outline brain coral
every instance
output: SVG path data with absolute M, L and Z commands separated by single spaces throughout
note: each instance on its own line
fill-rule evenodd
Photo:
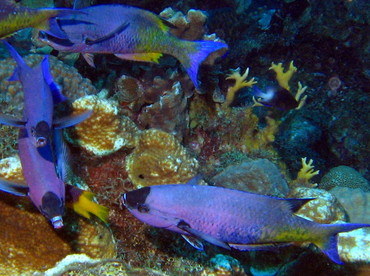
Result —
M 331 189 L 338 186 L 340 187 L 357 188 L 363 189 L 365 191 L 370 191 L 370 186 L 368 182 L 359 172 L 352 168 L 347 166 L 339 166 L 331 169 L 328 173 L 324 175 L 319 185 L 320 188 L 327 190 Z
M 134 150 L 127 158 L 126 169 L 132 182 L 138 187 L 160 184 L 173 184 L 186 182 L 195 175 L 198 167 L 198 163 L 196 159 L 190 157 L 186 150 L 174 136 L 162 131 L 154 129 L 144 131 L 140 136 L 137 147 Z
M 137 130 L 136 126 L 127 117 L 119 117 L 117 105 L 115 101 L 94 95 L 90 95 L 80 98 L 72 103 L 74 114 L 80 114 L 89 110 L 93 110 L 93 114 L 86 120 L 67 132 L 67 140 L 73 143 L 81 146 L 88 151 L 99 156 L 110 154 L 118 150 L 124 146 L 131 147 L 135 144 L 135 134 Z

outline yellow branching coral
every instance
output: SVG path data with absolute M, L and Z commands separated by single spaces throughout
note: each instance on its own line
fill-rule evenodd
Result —
M 293 75 L 297 70 L 297 67 L 295 67 L 292 60 L 289 65 L 289 66 L 288 70 L 284 72 L 284 67 L 283 69 L 282 63 L 277 63 L 279 64 L 272 63 L 270 68 L 268 69 L 271 70 L 272 70 L 276 72 L 276 78 L 280 86 L 285 89 L 289 91 L 290 91 L 290 89 L 289 82 Z
M 313 161 L 311 158 L 307 163 L 307 158 L 305 157 L 301 159 L 302 165 L 302 167 L 298 173 L 297 178 L 294 180 L 293 180 L 292 184 L 295 184 L 296 186 L 300 185 L 307 186 L 317 186 L 317 184 L 314 184 L 310 183 L 310 179 L 314 176 L 319 174 L 320 171 L 318 170 L 314 171 L 314 166 L 312 165 Z
M 236 69 L 232 69 L 231 71 L 232 73 L 228 75 L 226 79 L 231 79 L 235 80 L 235 84 L 233 86 L 229 87 L 227 92 L 226 99 L 224 106 L 228 107 L 233 101 L 235 97 L 236 92 L 242 88 L 245 87 L 251 87 L 258 82 L 253 78 L 248 81 L 245 80 L 248 76 L 249 72 L 249 68 L 246 69 L 243 75 L 240 75 L 240 69 L 239 67 Z
M 184 183 L 194 176 L 198 167 L 198 163 L 196 159 L 190 157 L 186 150 L 174 136 L 168 133 L 154 129 L 144 131 L 140 136 L 138 143 L 133 152 L 127 157 L 126 164 L 126 169 L 131 180 L 137 187 L 149 186 L 159 184 L 169 184 Z
M 137 129 L 136 125 L 134 123 L 130 123 L 128 117 L 126 121 L 123 117 L 119 117 L 117 105 L 115 101 L 94 95 L 91 95 L 80 98 L 73 102 L 73 113 L 80 114 L 89 110 L 93 110 L 93 114 L 86 120 L 67 132 L 67 140 L 71 142 L 79 145 L 88 151 L 98 156 L 110 154 L 118 150 L 124 146 L 133 147 L 135 140 L 134 134 Z M 126 132 L 126 128 L 129 128 L 130 132 Z

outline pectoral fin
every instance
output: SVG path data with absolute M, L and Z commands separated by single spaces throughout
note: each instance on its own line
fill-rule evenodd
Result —
M 201 241 L 195 237 L 191 236 L 183 235 L 181 235 L 189 244 L 198 250 L 204 251 L 204 247 Z
M 85 60 L 91 67 L 95 68 L 94 59 L 94 58 L 93 54 L 89 53 L 83 53 L 82 55 Z
M 158 63 L 159 61 L 158 62 L 159 58 L 163 55 L 160 53 L 132 53 L 130 54 L 115 54 L 118 58 L 126 60 L 140 61 L 147 62 L 151 62 Z
M 61 118 L 62 119 L 56 120 L 54 121 L 53 125 L 55 129 L 59 129 L 68 127 L 79 124 L 80 123 L 88 118 L 92 115 L 92 110 L 90 110 L 83 113 L 77 115 L 73 115 Z
M 191 228 L 191 226 L 185 222 L 184 221 L 180 221 L 177 226 L 180 229 L 187 232 L 193 236 L 200 238 L 207 241 L 208 242 L 217 246 L 222 247 L 229 250 L 231 249 L 229 245 L 226 243 L 211 236 L 212 235 L 207 234 L 195 229 Z
M 27 196 L 29 191 L 29 190 L 28 186 L 23 185 L 25 184 L 17 183 L 13 182 L 2 179 L 0 179 L 0 190 L 14 195 L 21 196 Z
M 20 127 L 24 127 L 26 122 L 22 121 L 23 120 L 18 119 L 15 117 L 10 115 L 0 114 L 0 124 L 8 125 L 9 126 Z

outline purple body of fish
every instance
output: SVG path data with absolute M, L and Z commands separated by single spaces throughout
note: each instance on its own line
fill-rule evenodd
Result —
M 64 212 L 65 192 L 65 183 L 57 176 L 52 147 L 52 145 L 48 142 L 44 147 L 34 147 L 32 140 L 28 137 L 26 128 L 21 128 L 20 130 L 18 142 L 19 155 L 22 165 L 23 175 L 28 186 L 29 190 L 28 194 L 32 201 L 42 214 L 50 220 L 55 228 L 59 228 L 63 226 L 62 220 L 62 216 Z
M 22 83 L 24 98 L 24 108 L 22 121 L 12 118 L 8 118 L 4 116 L 0 116 L 0 123 L 6 124 L 19 127 L 25 127 L 35 146 L 37 147 L 46 145 L 50 139 L 53 125 L 53 116 L 54 104 L 55 104 L 66 99 L 57 88 L 52 79 L 49 67 L 48 57 L 45 57 L 40 64 L 32 68 L 29 67 L 15 49 L 5 42 L 12 56 L 17 63 L 17 67 L 9 80 L 14 81 L 18 80 Z
M 201 243 L 197 239 L 203 239 L 211 243 L 228 249 L 233 248 L 240 250 L 267 249 L 281 245 L 287 245 L 291 243 L 313 242 L 317 245 L 335 262 L 341 263 L 337 249 L 337 234 L 363 227 L 370 227 L 366 224 L 319 224 L 294 215 L 294 212 L 311 199 L 283 199 L 249 193 L 241 191 L 212 186 L 204 186 L 183 184 L 163 185 L 147 187 L 124 194 L 122 199 L 123 203 L 136 218 L 150 225 L 167 229 L 182 234 L 185 239 L 198 249 L 202 249 Z
M 52 19 L 52 28 L 47 32 L 40 32 L 40 39 L 54 48 L 61 51 L 74 52 L 82 53 L 91 66 L 93 63 L 92 56 L 85 54 L 100 53 L 111 53 L 122 59 L 142 61 L 152 61 L 157 62 L 162 53 L 171 55 L 177 58 L 186 69 L 195 86 L 198 87 L 197 76 L 199 65 L 213 52 L 222 49 L 227 49 L 227 44 L 213 41 L 190 41 L 182 40 L 172 35 L 169 30 L 171 24 L 163 20 L 158 16 L 152 12 L 134 7 L 119 5 L 102 5 L 79 9 L 80 13 L 60 17 L 56 19 Z M 64 36 L 68 39 L 60 39 L 60 33 L 64 33 Z
M 4 42 L 7 46 L 11 54 L 16 61 L 18 66 L 15 70 L 11 80 L 17 80 L 21 81 L 24 92 L 24 105 L 23 120 L 18 120 L 10 116 L 0 115 L 0 122 L 12 126 L 20 127 L 18 145 L 20 158 L 24 177 L 29 188 L 25 188 L 17 183 L 0 180 L 0 190 L 19 195 L 29 195 L 32 201 L 44 216 L 50 220 L 55 228 L 59 228 L 63 226 L 62 216 L 64 212 L 65 192 L 65 185 L 62 178 L 65 174 L 64 153 L 65 146 L 62 140 L 60 130 L 54 127 L 62 128 L 74 125 L 82 121 L 91 115 L 91 111 L 81 115 L 66 117 L 61 120 L 56 124 L 53 120 L 54 105 L 66 99 L 61 93 L 53 80 L 50 72 L 48 59 L 46 56 L 42 62 L 33 68 L 29 67 L 10 44 Z

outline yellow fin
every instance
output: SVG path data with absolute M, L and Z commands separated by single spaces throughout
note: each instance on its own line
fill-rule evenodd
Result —
M 129 54 L 115 54 L 118 58 L 128 60 L 140 61 L 149 62 L 153 62 L 158 63 L 159 58 L 164 54 L 160 53 L 131 53 Z
M 92 201 L 94 194 L 91 192 L 87 191 L 83 191 L 81 195 L 79 197 L 77 201 L 78 202 L 73 203 L 73 207 L 74 211 L 84 217 L 89 218 L 91 217 L 91 214 L 93 214 L 106 223 L 108 222 L 109 209 Z

